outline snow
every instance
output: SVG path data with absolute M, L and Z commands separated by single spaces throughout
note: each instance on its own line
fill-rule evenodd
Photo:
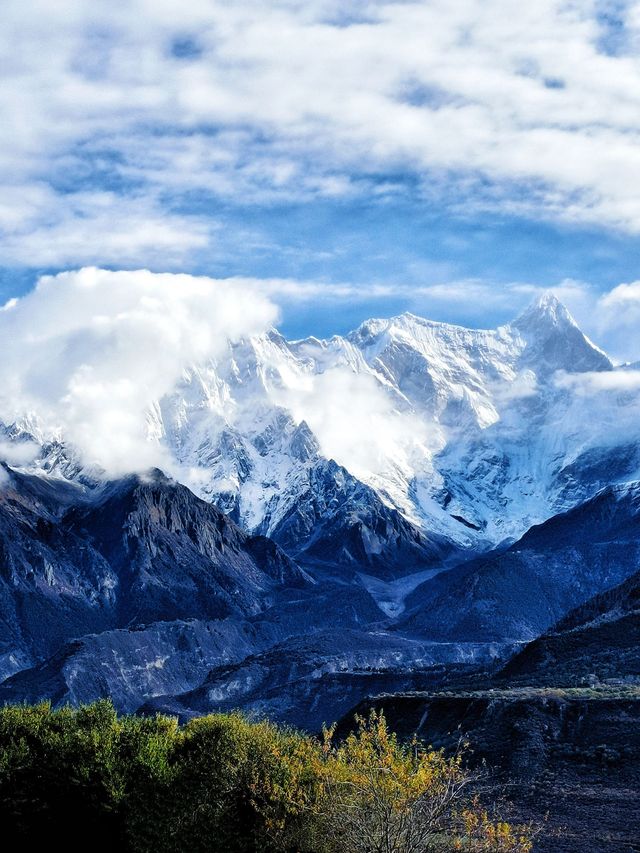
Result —
M 519 537 L 527 528 L 593 495 L 610 477 L 622 481 L 640 476 L 637 460 L 611 468 L 606 460 L 635 440 L 640 404 L 640 388 L 628 379 L 620 390 L 614 379 L 626 369 L 613 367 L 607 356 L 582 334 L 569 313 L 554 296 L 544 295 L 512 323 L 493 330 L 475 330 L 428 320 L 406 313 L 390 319 L 371 319 L 347 336 L 287 342 L 276 330 L 229 346 L 225 355 L 187 370 L 172 392 L 152 406 L 148 418 L 148 439 L 167 447 L 175 467 L 170 473 L 238 519 L 249 530 L 268 534 L 309 488 L 311 470 L 330 457 L 376 491 L 382 500 L 428 532 L 442 534 L 464 547 L 482 549 Z M 38 434 L 37 417 L 32 416 L 8 437 L 33 435 L 43 452 L 33 465 L 74 478 L 82 468 L 71 449 L 45 447 L 50 437 Z M 402 607 L 412 580 L 384 588 L 366 580 L 389 612 Z M 367 546 L 376 553 L 376 537 L 370 534 Z

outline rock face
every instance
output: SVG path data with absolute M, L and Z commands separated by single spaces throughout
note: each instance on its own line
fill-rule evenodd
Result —
M 147 703 L 142 710 L 175 714 L 185 718 L 210 712 L 214 708 L 225 711 L 241 707 L 249 712 L 267 716 L 307 730 L 319 732 L 323 723 L 329 724 L 346 712 L 364 696 L 381 691 L 403 691 L 441 684 L 451 677 L 451 673 L 463 673 L 481 664 L 490 665 L 498 650 L 485 645 L 449 644 L 445 647 L 427 642 L 419 643 L 384 631 L 368 632 L 351 628 L 341 632 L 326 630 L 302 637 L 294 636 L 240 661 L 212 668 L 197 688 L 171 697 L 161 696 Z
M 176 619 L 210 619 L 255 614 L 265 607 L 271 595 L 284 587 L 305 587 L 311 579 L 271 541 L 245 534 L 217 509 L 195 497 L 190 491 L 155 472 L 143 479 L 132 477 L 88 491 L 70 483 L 12 473 L 0 492 L 0 589 L 2 664 L 4 676 L 55 653 L 68 640 L 118 627 Z
M 268 537 L 247 535 L 217 509 L 157 472 L 88 488 L 64 481 L 9 472 L 0 497 L 0 528 L 3 677 L 0 702 L 52 700 L 56 704 L 87 702 L 106 695 L 127 713 L 145 707 L 163 708 L 186 716 L 218 708 L 245 707 L 314 729 L 351 705 L 372 685 L 421 686 L 444 661 L 457 665 L 496 658 L 497 646 L 418 643 L 385 629 L 388 618 L 353 568 L 337 562 L 332 571 L 325 552 L 309 563 L 315 579 Z M 423 563 L 428 552 L 419 537 L 412 553 Z M 383 590 L 391 585 L 377 578 Z
M 564 617 L 549 631 L 530 643 L 505 666 L 500 675 L 502 679 L 520 683 L 568 685 L 591 683 L 640 683 L 640 572 L 637 572 L 621 584 L 593 598 Z
M 201 620 L 158 622 L 142 627 L 107 630 L 67 642 L 53 655 L 31 668 L 18 672 L 0 683 L 0 702 L 37 702 L 48 698 L 56 705 L 89 703 L 99 697 L 111 697 L 117 708 L 126 713 L 137 711 L 146 698 L 187 691 L 199 685 L 212 667 L 250 655 L 260 648 L 274 642 L 273 632 L 237 619 L 207 621 Z
M 360 482 L 332 460 L 320 462 L 308 470 L 306 482 L 300 484 L 296 499 L 285 512 L 280 511 L 277 523 L 272 523 L 268 508 L 260 529 L 268 530 L 273 539 L 298 560 L 320 563 L 333 567 L 339 565 L 390 579 L 441 566 L 445 559 L 453 559 L 461 551 L 443 536 L 429 536 L 406 519 L 401 513 L 385 504 L 374 490 Z

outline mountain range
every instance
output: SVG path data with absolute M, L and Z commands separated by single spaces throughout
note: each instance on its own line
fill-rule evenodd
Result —
M 637 439 L 640 387 L 634 367 L 616 365 L 584 335 L 557 298 L 546 294 L 513 322 L 495 330 L 469 330 L 405 314 L 389 320 L 369 320 L 348 336 L 288 342 L 277 332 L 228 344 L 224 358 L 187 367 L 173 391 L 148 409 L 147 439 L 163 450 L 168 468 L 114 477 L 80 454 L 59 432 L 47 432 L 35 412 L 1 428 L 3 445 L 36 447 L 30 461 L 0 469 L 0 700 L 83 701 L 108 693 L 124 711 L 162 707 L 187 715 L 214 708 L 241 706 L 312 728 L 346 710 L 374 687 L 406 689 L 437 683 L 444 667 L 490 666 L 539 638 L 588 601 L 624 583 L 639 567 L 640 459 Z

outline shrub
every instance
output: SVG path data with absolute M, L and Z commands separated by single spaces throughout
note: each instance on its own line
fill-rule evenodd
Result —
M 265 722 L 250 723 L 239 714 L 220 714 L 195 719 L 184 727 L 177 738 L 171 759 L 172 769 L 170 787 L 160 799 L 154 822 L 156 829 L 152 846 L 148 834 L 142 843 L 137 837 L 134 843 L 135 850 L 182 851 L 225 851 L 237 853 L 286 849 L 295 846 L 305 832 L 318 784 L 312 755 L 319 752 L 319 745 L 312 739 Z
M 527 831 L 514 829 L 504 821 L 493 819 L 467 791 L 478 777 L 464 768 L 462 751 L 448 758 L 442 750 L 427 749 L 415 739 L 410 743 L 402 743 L 388 730 L 384 716 L 373 712 L 368 719 L 356 718 L 357 730 L 338 746 L 332 744 L 332 730 L 325 731 L 323 761 L 319 769 L 323 787 L 318 803 L 326 849 L 341 853 L 426 853 L 449 850 L 496 851 L 527 853 L 531 848 Z
M 0 818 L 6 845 L 59 845 L 69 851 L 105 848 L 136 853 L 386 853 L 405 853 L 456 850 L 526 853 L 531 847 L 527 833 L 491 817 L 469 793 L 476 776 L 465 770 L 461 753 L 450 758 L 415 741 L 405 745 L 389 732 L 383 716 L 374 714 L 357 722 L 357 730 L 341 743 L 335 743 L 331 729 L 319 740 L 265 721 L 250 722 L 240 714 L 213 715 L 196 719 L 181 727 L 171 717 L 118 717 L 110 702 L 99 702 L 75 711 L 68 708 L 53 711 L 48 704 L 0 708 Z
M 63 843 L 66 849 L 86 849 L 98 838 L 108 838 L 120 846 L 126 843 L 126 814 L 130 791 L 149 789 L 155 777 L 166 773 L 166 758 L 177 728 L 175 721 L 160 717 L 152 720 L 130 717 L 118 718 L 112 704 L 106 700 L 74 711 L 68 708 L 52 711 L 49 705 L 4 707 L 0 712 L 0 815 L 3 826 L 15 841 L 44 839 L 49 843 Z

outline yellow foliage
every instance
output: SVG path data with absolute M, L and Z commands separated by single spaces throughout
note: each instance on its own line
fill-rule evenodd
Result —
M 466 791 L 476 779 L 463 765 L 463 744 L 455 756 L 447 757 L 443 751 L 425 747 L 416 739 L 407 744 L 400 741 L 388 728 L 383 714 L 372 713 L 367 719 L 356 718 L 357 729 L 341 743 L 334 744 L 334 729 L 324 730 L 321 752 L 312 754 L 316 762 L 315 772 L 321 781 L 313 807 L 319 818 L 320 836 L 325 838 L 325 849 L 340 853 L 424 853 L 438 850 L 495 851 L 499 853 L 529 853 L 531 846 L 526 829 L 517 830 L 501 819 L 492 819 Z

